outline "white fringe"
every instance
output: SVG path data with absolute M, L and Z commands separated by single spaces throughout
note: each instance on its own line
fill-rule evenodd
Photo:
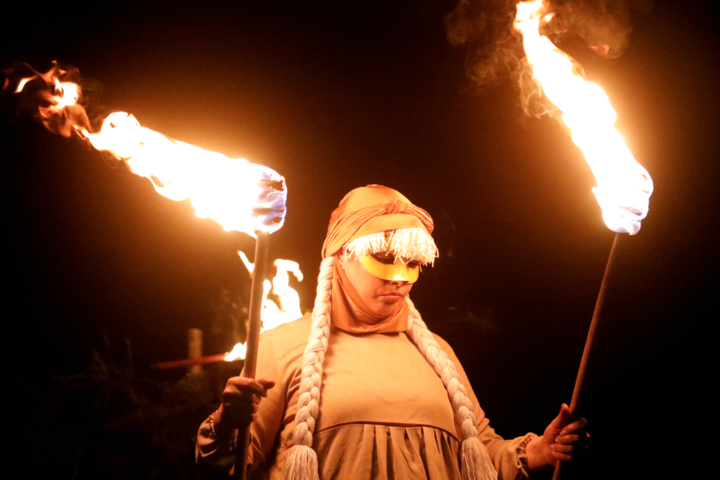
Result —
M 473 437 L 462 440 L 461 447 L 461 476 L 462 480 L 497 480 L 497 472 L 490 458 L 487 450 L 477 437 Z
M 304 445 L 296 445 L 290 450 L 286 463 L 286 468 L 284 473 L 283 480 L 319 480 L 317 454 L 311 447 Z
M 422 265 L 432 265 L 439 254 L 433 238 L 423 229 L 416 227 L 396 229 L 387 238 L 385 232 L 381 232 L 364 236 L 356 239 L 345 245 L 345 251 L 349 254 L 356 257 L 377 253 L 389 253 L 407 262 L 417 261 Z

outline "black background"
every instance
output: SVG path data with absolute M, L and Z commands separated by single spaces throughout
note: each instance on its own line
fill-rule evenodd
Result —
M 76 66 L 94 84 L 89 96 L 96 110 L 132 112 L 143 125 L 183 141 L 271 167 L 285 176 L 289 189 L 287 224 L 272 236 L 271 257 L 298 260 L 307 279 L 298 284 L 305 310 L 311 308 L 321 247 L 330 213 L 346 191 L 374 182 L 394 187 L 434 216 L 441 255 L 434 268 L 425 270 L 411 295 L 428 323 L 448 339 L 456 350 L 495 429 L 506 438 L 543 429 L 569 397 L 614 233 L 605 227 L 591 189 L 595 182 L 579 151 L 553 121 L 522 119 L 514 86 L 505 82 L 478 93 L 464 75 L 464 50 L 449 46 L 442 23 L 454 1 L 298 2 L 248 1 L 204 5 L 176 2 L 54 5 L 44 12 L 36 5 L 16 5 L 4 16 L 2 67 L 25 60 L 42 70 L 54 59 Z M 590 421 L 594 452 L 584 475 L 599 478 L 645 478 L 712 469 L 713 443 L 702 434 L 712 431 L 712 330 L 718 314 L 710 296 L 717 292 L 718 176 L 718 37 L 709 2 L 647 1 L 633 15 L 631 45 L 623 57 L 610 61 L 578 52 L 589 78 L 603 85 L 618 114 L 617 128 L 656 183 L 649 214 L 637 236 L 621 236 L 590 377 L 584 414 Z M 225 232 L 216 222 L 195 218 L 190 204 L 160 198 L 147 180 L 110 166 L 80 142 L 52 135 L 39 125 L 16 119 L 2 124 L 6 299 L 5 318 L 6 369 L 20 375 L 14 394 L 23 412 L 23 395 L 47 378 L 80 372 L 90 364 L 92 348 L 121 351 L 129 340 L 137 374 L 152 375 L 150 364 L 185 357 L 187 327 L 210 328 L 219 290 L 248 288 L 247 275 L 234 251 L 239 248 L 252 255 L 253 243 L 246 235 Z M 225 352 L 231 342 L 207 334 L 206 354 Z

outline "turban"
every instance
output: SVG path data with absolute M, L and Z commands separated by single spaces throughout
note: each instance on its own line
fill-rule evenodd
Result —
M 346 195 L 332 214 L 322 252 L 323 258 L 337 254 L 345 244 L 358 238 L 375 233 L 413 227 L 420 228 L 429 234 L 432 233 L 434 225 L 431 217 L 426 211 L 414 205 L 404 196 L 394 189 L 379 185 L 370 185 L 352 190 Z

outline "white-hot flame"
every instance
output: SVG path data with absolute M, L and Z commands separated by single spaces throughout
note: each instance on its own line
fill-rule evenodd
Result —
M 80 92 L 77 84 L 70 82 L 61 82 L 57 79 L 54 79 L 57 95 L 58 93 L 58 103 L 52 106 L 55 111 L 59 111 L 66 107 L 77 103 L 80 97 Z
M 34 79 L 36 77 L 25 77 L 27 78 L 22 78 L 18 83 L 17 87 L 14 92 L 15 93 L 20 93 L 28 82 Z
M 562 119 L 572 131 L 572 140 L 582 151 L 595 177 L 597 184 L 593 191 L 602 209 L 604 222 L 612 231 L 635 234 L 639 231 L 642 219 L 647 215 L 650 195 L 653 189 L 652 181 L 648 173 L 634 158 L 620 135 L 613 127 L 616 116 L 604 91 L 596 84 L 586 81 L 574 66 L 573 61 L 547 38 L 539 34 L 539 22 L 549 20 L 543 0 L 537 0 L 532 2 L 518 3 L 515 27 L 522 35 L 526 55 L 533 69 L 533 76 L 539 81 L 545 94 L 562 112 Z
M 291 272 L 299 281 L 303 281 L 303 275 L 297 262 L 287 260 L 277 259 L 274 263 L 277 268 L 276 276 L 271 281 L 265 280 L 263 284 L 263 301 L 261 317 L 262 323 L 261 333 L 265 331 L 295 320 L 303 315 L 300 306 L 300 299 L 298 294 L 289 284 Z M 224 359 L 228 361 L 244 358 L 245 352 L 245 344 L 236 344 L 233 349 Z M 243 252 L 239 251 L 239 255 L 248 270 L 252 274 L 254 266 Z
M 202 218 L 210 217 L 222 225 L 226 230 L 242 231 L 252 235 L 255 230 L 274 231 L 281 227 L 284 216 L 287 191 L 281 176 L 269 168 L 251 163 L 243 159 L 231 159 L 221 154 L 205 150 L 189 144 L 173 140 L 157 132 L 141 126 L 133 116 L 123 112 L 115 112 L 105 119 L 100 134 L 83 133 L 96 149 L 110 152 L 124 161 L 134 173 L 151 179 L 157 192 L 173 200 L 191 199 L 197 215 Z
M 246 350 L 246 344 L 242 343 L 237 343 L 231 351 L 231 352 L 227 353 L 224 359 L 226 361 L 232 361 L 245 358 Z

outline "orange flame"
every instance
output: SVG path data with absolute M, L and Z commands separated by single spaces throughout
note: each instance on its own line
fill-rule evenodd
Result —
M 246 343 L 237 343 L 230 352 L 225 355 L 224 360 L 229 362 L 240 359 L 244 359 L 246 354 Z
M 118 158 L 123 159 L 134 173 L 151 179 L 157 192 L 173 200 L 191 199 L 197 216 L 203 218 L 211 217 L 228 230 L 241 231 L 252 235 L 256 230 L 272 232 L 281 227 L 284 217 L 287 191 L 281 176 L 267 167 L 253 164 L 243 159 L 230 159 L 224 155 L 171 139 L 155 131 L 142 127 L 132 115 L 122 112 L 114 112 L 105 119 L 100 133 L 94 134 L 86 131 L 81 133 L 96 149 L 110 152 Z
M 612 231 L 635 234 L 640 230 L 641 222 L 647 214 L 649 201 L 653 188 L 653 183 L 648 173 L 634 158 L 613 126 L 616 116 L 607 96 L 601 87 L 584 79 L 574 60 L 555 46 L 548 38 L 539 34 L 540 21 L 550 21 L 553 15 L 547 13 L 543 0 L 537 0 L 532 2 L 518 2 L 515 28 L 522 34 L 525 51 L 533 70 L 533 75 L 541 85 L 546 96 L 563 112 L 562 119 L 572 131 L 572 140 L 582 151 L 595 177 L 597 184 L 593 191 L 602 209 L 605 223 Z
M 252 164 L 244 159 L 231 159 L 219 153 L 209 151 L 172 139 L 152 130 L 142 127 L 132 115 L 122 112 L 111 113 L 104 121 L 100 133 L 91 133 L 84 108 L 78 104 L 81 94 L 78 84 L 60 80 L 68 74 L 55 63 L 47 73 L 40 73 L 25 65 L 34 75 L 17 80 L 16 93 L 20 93 L 31 80 L 42 79 L 47 86 L 41 97 L 48 106 L 39 106 L 38 111 L 45 126 L 52 131 L 68 136 L 73 132 L 98 150 L 108 152 L 125 163 L 133 173 L 149 178 L 158 193 L 173 200 L 182 200 L 190 198 L 198 217 L 214 219 L 227 230 L 241 231 L 254 236 L 255 231 L 275 232 L 284 222 L 287 191 L 283 177 L 268 167 Z
M 300 282 L 304 278 L 297 262 L 280 259 L 274 261 L 278 271 L 272 281 L 265 280 L 263 286 L 263 301 L 261 317 L 263 325 L 260 332 L 274 328 L 282 324 L 296 320 L 302 316 L 299 296 L 297 292 L 289 286 L 289 274 L 292 273 Z M 226 355 L 225 360 L 230 361 L 245 357 L 246 345 L 240 343 L 235 345 L 232 351 Z M 254 269 L 254 264 L 250 262 L 244 252 L 237 252 L 251 275 Z

